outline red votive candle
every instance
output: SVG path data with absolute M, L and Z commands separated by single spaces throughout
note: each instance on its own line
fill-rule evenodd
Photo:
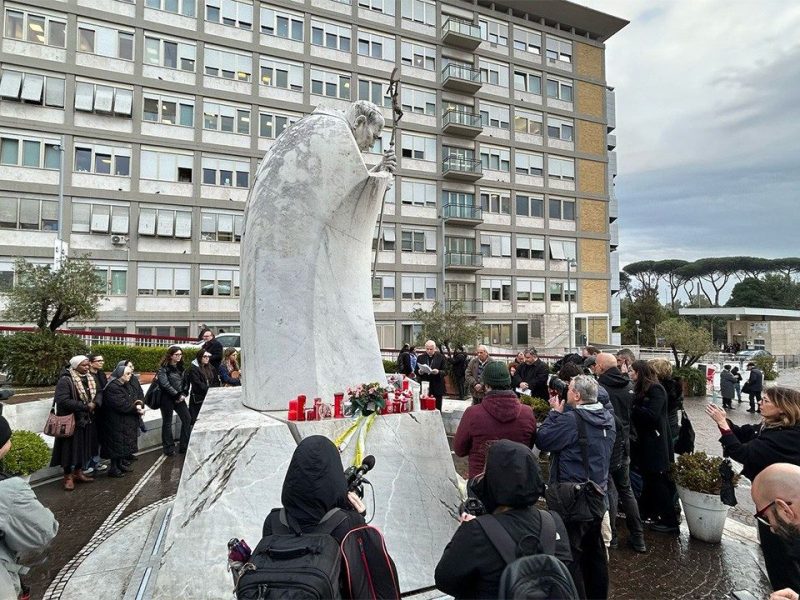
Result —
M 402 382 L 402 390 L 405 391 L 409 389 L 409 381 L 407 378 L 403 378 L 405 379 Z
M 287 418 L 290 421 L 297 421 L 297 417 L 298 413 L 296 408 L 292 409 L 290 407 Z
M 334 393 L 334 418 L 343 418 L 342 405 L 344 393 Z
M 308 421 L 312 421 L 316 420 L 317 414 L 316 408 L 312 408 L 305 410 L 305 420 Z
M 298 401 L 295 399 L 289 401 L 289 403 L 288 410 L 292 411 L 293 409 L 295 412 L 295 416 L 298 408 Z

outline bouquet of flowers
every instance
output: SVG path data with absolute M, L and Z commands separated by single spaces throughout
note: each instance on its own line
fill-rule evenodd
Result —
M 384 394 L 393 390 L 393 388 L 384 386 L 377 382 L 360 384 L 352 388 L 347 388 L 345 395 L 345 415 L 349 416 L 360 414 L 367 416 L 381 409 L 385 406 L 385 401 Z

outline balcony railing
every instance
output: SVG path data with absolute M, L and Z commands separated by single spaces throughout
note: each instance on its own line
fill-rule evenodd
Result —
M 453 219 L 482 221 L 482 208 L 471 204 L 455 203 L 445 204 L 443 208 L 443 213 L 445 220 Z
M 454 63 L 449 63 L 443 68 L 442 75 L 442 79 L 444 83 L 449 79 L 462 80 L 478 87 L 481 87 L 481 75 L 479 70 L 467 66 Z
M 444 158 L 442 165 L 442 172 L 445 176 L 449 174 L 457 178 L 469 179 L 474 180 L 482 177 L 482 166 L 480 160 L 463 158 L 457 155 L 449 155 Z
M 470 22 L 450 17 L 443 23 L 442 32 L 443 37 L 449 33 L 453 33 L 464 36 L 474 38 L 478 44 L 481 42 L 481 34 L 480 27 Z
M 479 314 L 483 313 L 483 300 L 467 299 L 454 299 L 452 300 L 446 300 L 445 304 L 447 310 L 451 310 L 456 304 L 460 304 L 464 313 L 469 314 Z
M 445 267 L 463 267 L 480 269 L 483 266 L 482 261 L 483 258 L 482 254 L 476 253 L 471 253 L 451 252 L 447 251 L 445 255 Z
M 446 111 L 443 116 L 443 127 L 447 127 L 449 125 L 455 125 L 476 128 L 482 128 L 481 114 L 477 113 L 474 113 L 452 108 Z

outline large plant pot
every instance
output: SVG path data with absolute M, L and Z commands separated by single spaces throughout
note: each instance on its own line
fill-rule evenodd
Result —
M 691 536 L 702 541 L 710 543 L 720 543 L 729 507 L 721 502 L 719 496 L 697 492 L 678 486 L 678 492 Z

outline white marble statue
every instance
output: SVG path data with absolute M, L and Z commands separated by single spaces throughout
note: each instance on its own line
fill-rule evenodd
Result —
M 383 197 L 391 183 L 397 166 L 393 148 L 386 151 L 381 162 L 369 172 L 361 154 L 373 145 L 385 123 L 380 111 L 373 103 L 358 101 L 345 113 L 320 108 L 285 131 L 261 162 L 245 210 L 245 222 L 241 248 L 241 318 L 243 365 L 243 403 L 256 410 L 285 410 L 289 400 L 300 394 L 332 402 L 332 395 L 360 382 L 385 381 L 373 313 L 371 285 L 371 244 Z

